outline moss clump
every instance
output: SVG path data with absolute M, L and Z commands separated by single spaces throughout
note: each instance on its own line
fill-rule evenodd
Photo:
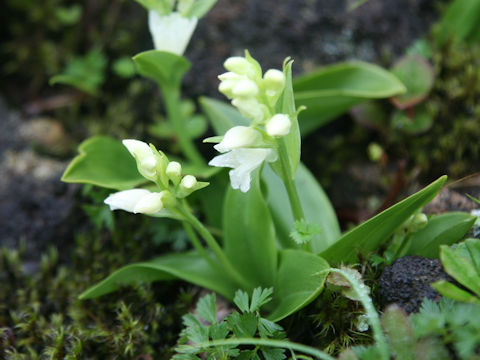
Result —
M 137 285 L 94 300 L 79 301 L 77 295 L 122 265 L 150 258 L 152 252 L 165 250 L 165 244 L 156 245 L 154 241 L 148 241 L 151 237 L 146 225 L 125 217 L 112 234 L 96 229 L 90 229 L 77 237 L 74 251 L 67 264 L 62 264 L 58 252 L 52 247 L 42 257 L 38 268 L 31 275 L 25 272 L 24 249 L 13 250 L 4 248 L 0 250 L 0 358 L 9 360 L 18 359 L 123 359 L 145 358 L 166 359 L 171 356 L 171 347 L 175 345 L 181 326 L 181 316 L 191 308 L 195 295 L 190 291 L 181 291 L 179 283 L 156 283 L 149 285 Z M 168 234 L 168 225 L 164 223 L 162 233 Z M 134 236 L 128 229 L 137 229 Z
M 425 102 L 426 107 L 431 109 L 434 116 L 433 126 L 429 131 L 421 136 L 403 136 L 397 139 L 397 145 L 401 144 L 405 152 L 414 164 L 420 166 L 426 173 L 436 176 L 448 169 L 449 174 L 455 177 L 463 176 L 479 170 L 478 166 L 480 158 L 480 144 L 478 140 L 480 136 L 480 44 L 449 43 L 441 47 L 433 46 L 432 57 L 436 78 L 433 90 Z

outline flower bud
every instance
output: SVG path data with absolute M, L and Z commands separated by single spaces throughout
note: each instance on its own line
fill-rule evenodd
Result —
M 269 110 L 267 109 L 264 110 L 265 106 L 264 104 L 260 104 L 256 98 L 236 98 L 232 100 L 232 105 L 236 107 L 242 115 L 252 120 L 256 123 L 262 123 L 266 117 L 265 112 Z
M 187 175 L 182 178 L 182 179 L 179 186 L 179 192 L 178 196 L 181 198 L 185 197 L 189 195 L 196 190 L 197 183 L 198 183 L 196 178 L 192 175 Z
M 149 193 L 140 199 L 137 203 L 133 211 L 134 213 L 153 214 L 160 211 L 164 206 L 162 200 L 162 195 L 159 193 Z
M 166 168 L 166 174 L 167 176 L 172 182 L 175 186 L 180 182 L 182 170 L 181 164 L 177 162 L 173 161 L 171 163 L 170 161 Z
M 132 139 L 126 139 L 122 141 L 123 145 L 127 148 L 131 155 L 136 159 L 138 171 L 139 171 L 141 175 L 150 180 L 154 179 L 156 174 L 156 170 L 157 160 L 151 148 L 144 142 Z
M 255 70 L 252 65 L 248 60 L 243 57 L 229 57 L 224 63 L 224 67 L 228 70 L 234 73 L 241 75 L 248 75 L 252 76 L 254 74 Z
M 283 136 L 287 135 L 290 131 L 291 125 L 291 121 L 287 114 L 277 114 L 268 120 L 266 124 L 266 128 L 267 134 L 274 137 Z
M 247 79 L 242 79 L 235 84 L 232 90 L 232 93 L 234 97 L 241 97 L 245 98 L 254 97 L 258 94 L 259 90 L 257 85 L 254 81 Z
M 422 229 L 427 225 L 428 221 L 427 217 L 424 213 L 420 213 L 413 216 L 409 225 L 409 231 L 413 233 L 416 232 L 420 231 Z
M 262 141 L 261 135 L 258 131 L 250 127 L 242 126 L 236 126 L 230 129 L 229 129 L 220 143 L 214 146 L 216 150 L 223 153 L 229 151 L 233 149 L 247 147 L 257 144 Z
M 266 87 L 268 90 L 272 90 L 276 92 L 280 92 L 283 91 L 285 84 L 285 76 L 283 72 L 279 70 L 275 69 L 269 69 L 264 75 L 264 83 Z

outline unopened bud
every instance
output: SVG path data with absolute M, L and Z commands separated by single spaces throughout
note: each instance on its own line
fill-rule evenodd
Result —
M 266 128 L 267 134 L 274 137 L 287 135 L 290 131 L 291 125 L 291 121 L 287 114 L 275 114 L 272 118 L 268 120 L 266 124 Z
M 167 166 L 166 170 L 166 174 L 167 176 L 172 182 L 175 186 L 180 182 L 182 170 L 181 164 L 175 161 L 171 161 Z
M 157 160 L 154 153 L 150 147 L 144 142 L 132 139 L 126 139 L 122 141 L 123 145 L 127 148 L 131 155 L 135 158 L 137 163 L 137 167 L 140 173 L 146 178 L 150 180 L 154 178 L 156 174 L 156 170 Z
M 197 179 L 192 175 L 187 175 L 182 178 L 182 179 L 179 186 L 179 197 L 181 198 L 185 197 L 189 195 L 196 190 L 197 183 Z
M 252 65 L 248 60 L 243 57 L 230 57 L 225 61 L 224 66 L 226 69 L 237 74 L 242 75 L 251 75 L 254 73 L 254 69 Z
M 422 229 L 426 226 L 428 222 L 428 217 L 423 213 L 418 214 L 414 215 L 409 226 L 409 231 L 413 233 L 416 232 L 420 231 Z
M 285 83 L 285 76 L 283 72 L 279 70 L 275 69 L 269 69 L 264 75 L 264 81 L 265 85 L 268 90 L 272 90 L 276 92 L 280 92 L 284 89 Z
M 234 97 L 241 97 L 245 98 L 254 97 L 257 95 L 259 90 L 258 87 L 254 81 L 247 79 L 242 79 L 236 83 L 232 90 L 232 93 Z

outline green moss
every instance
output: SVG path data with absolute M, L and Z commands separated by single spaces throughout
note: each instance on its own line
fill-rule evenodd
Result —
M 195 296 L 191 291 L 181 291 L 181 283 L 156 283 L 149 285 L 138 285 L 95 300 L 80 301 L 76 298 L 81 292 L 122 265 L 150 258 L 153 252 L 162 253 L 167 245 L 163 243 L 159 245 L 152 242 L 148 225 L 134 217 L 123 217 L 112 235 L 97 229 L 91 229 L 78 236 L 71 256 L 60 254 L 52 247 L 41 258 L 39 267 L 31 276 L 24 271 L 25 249 L 12 250 L 0 249 L 0 358 L 5 359 L 134 359 L 141 355 L 158 359 L 170 358 L 172 346 L 176 343 L 181 326 L 181 316 L 190 310 Z M 165 238 L 169 237 L 169 224 L 164 224 L 162 229 Z M 59 260 L 62 256 L 67 258 L 64 264 Z M 136 229 L 135 235 L 128 229 Z

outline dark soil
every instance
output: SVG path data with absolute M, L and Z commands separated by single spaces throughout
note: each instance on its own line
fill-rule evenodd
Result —
M 396 260 L 392 265 L 385 268 L 379 282 L 379 294 L 384 307 L 390 304 L 394 303 L 400 306 L 408 313 L 417 312 L 420 308 L 422 301 L 426 297 L 437 302 L 442 296 L 429 285 L 439 280 L 453 280 L 444 271 L 439 259 L 430 259 L 419 256 L 406 256 Z

